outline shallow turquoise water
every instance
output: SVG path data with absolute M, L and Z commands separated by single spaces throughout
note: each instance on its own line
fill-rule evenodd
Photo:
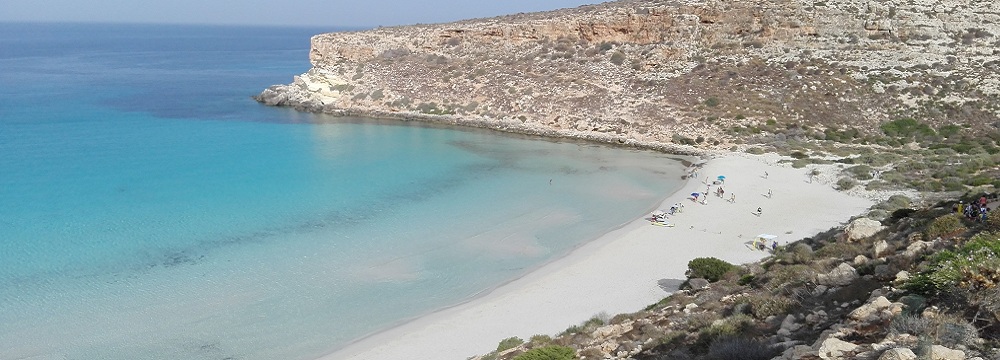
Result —
M 662 154 L 469 130 L 368 119 L 331 118 L 260 106 L 248 96 L 305 70 L 309 35 L 330 29 L 294 29 L 114 25 L 0 24 L 0 229 L 0 345 L 0 358 L 85 359 L 310 359 L 329 352 L 357 337 L 470 298 L 519 276 L 644 213 L 680 186 L 681 163 Z

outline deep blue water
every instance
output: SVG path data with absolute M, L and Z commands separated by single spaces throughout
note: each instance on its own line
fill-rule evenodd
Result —
M 662 154 L 464 129 L 368 119 L 326 117 L 261 106 L 249 96 L 307 70 L 309 36 L 334 29 L 74 24 L 0 24 L 0 359 L 310 359 L 331 352 L 351 340 L 472 297 L 519 276 L 652 209 L 678 187 L 682 164 Z

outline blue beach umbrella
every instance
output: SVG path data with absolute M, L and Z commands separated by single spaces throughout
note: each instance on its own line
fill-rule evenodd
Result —
M 696 192 L 695 193 L 691 193 L 691 196 L 695 197 L 699 197 L 701 194 Z
M 720 175 L 721 176 L 716 177 L 718 178 L 716 179 L 723 180 L 727 177 L 725 176 Z

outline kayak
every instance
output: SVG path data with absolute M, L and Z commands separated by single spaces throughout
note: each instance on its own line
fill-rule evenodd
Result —
M 657 222 L 653 221 L 655 222 L 651 222 L 651 225 L 666 227 L 673 227 L 676 226 L 672 223 L 667 223 Z

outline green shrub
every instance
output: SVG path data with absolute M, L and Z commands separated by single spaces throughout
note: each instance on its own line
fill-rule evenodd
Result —
M 753 327 L 753 319 L 744 314 L 738 314 L 724 319 L 720 319 L 709 324 L 691 327 L 690 329 L 698 332 L 698 337 L 691 346 L 692 350 L 699 352 L 707 352 L 711 344 L 722 338 L 727 338 L 736 336 L 748 331 Z
M 962 225 L 961 218 L 956 214 L 948 214 L 934 219 L 927 228 L 926 234 L 929 239 L 933 239 L 939 237 L 948 235 L 963 230 L 964 226 Z
M 929 270 L 911 278 L 906 285 L 907 289 L 923 294 L 934 295 L 943 291 L 963 290 L 972 291 L 979 289 L 991 289 L 1000 286 L 1000 234 L 989 232 L 983 232 L 974 236 L 962 246 L 955 250 L 940 251 L 933 256 Z M 957 215 L 946 215 L 937 219 L 950 216 L 957 218 Z
M 703 278 L 711 282 L 715 282 L 719 280 L 728 272 L 738 268 L 734 265 L 713 257 L 707 258 L 697 258 L 689 261 L 686 274 L 689 279 L 698 278 Z
M 868 180 L 873 178 L 872 174 L 873 168 L 867 165 L 856 165 L 845 170 L 854 178 L 860 180 Z
M 859 243 L 847 242 L 836 242 L 834 243 L 830 243 L 816 251 L 815 255 L 820 258 L 829 257 L 833 257 L 841 259 L 852 259 L 858 255 L 865 253 L 865 249 L 863 245 Z
M 550 336 L 546 335 L 538 334 L 540 335 L 535 335 L 530 338 L 529 343 L 535 346 L 543 345 L 547 345 L 551 343 L 553 339 Z
M 893 195 L 887 200 L 875 205 L 875 208 L 890 211 L 894 211 L 898 209 L 910 207 L 912 201 L 907 197 L 903 195 Z
M 496 352 L 502 352 L 511 349 L 524 343 L 524 341 L 517 337 L 511 337 L 503 340 L 499 343 L 496 349 Z
M 808 262 L 812 260 L 814 252 L 812 248 L 807 244 L 801 242 L 797 242 L 790 246 L 779 247 L 774 256 L 779 262 L 787 264 L 799 264 Z
M 748 304 L 751 314 L 758 319 L 764 319 L 770 316 L 782 315 L 786 314 L 797 304 L 795 300 L 785 296 L 766 293 L 761 293 L 748 296 L 739 300 Z
M 551 345 L 539 348 L 532 349 L 515 357 L 514 360 L 567 360 L 576 359 L 576 353 L 574 349 L 566 346 Z
M 931 127 L 926 124 L 921 123 L 911 118 L 904 118 L 885 123 L 881 127 L 881 129 L 887 136 L 905 138 L 920 138 L 937 135 L 936 133 Z
M 718 98 L 714 97 L 710 97 L 706 100 L 705 101 L 705 105 L 709 107 L 713 107 L 713 108 L 718 106 L 722 103 L 721 102 Z
M 857 181 L 853 179 L 844 177 L 844 178 L 839 179 L 837 182 L 837 187 L 838 189 L 843 191 L 848 190 L 852 188 L 857 185 Z

